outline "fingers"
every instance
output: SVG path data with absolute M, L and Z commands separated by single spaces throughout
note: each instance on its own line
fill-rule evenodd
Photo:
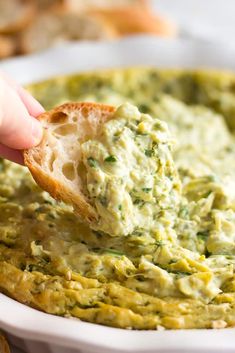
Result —
M 1 73 L 0 78 L 0 152 L 0 156 L 20 164 L 24 164 L 22 152 L 16 150 L 21 149 L 29 148 L 39 143 L 42 137 L 42 129 L 40 123 L 35 118 L 44 111 L 43 107 L 25 90 L 3 73 Z
M 44 110 L 40 103 L 34 98 L 30 95 L 30 93 L 20 86 L 19 85 L 16 89 L 22 101 L 26 107 L 28 111 L 31 116 L 36 117 L 43 113 L 44 111 Z
M 0 140 L 2 144 L 14 149 L 26 149 L 38 144 L 42 137 L 42 128 L 40 123 L 38 120 L 31 116 L 29 112 L 34 113 L 36 116 L 42 112 L 42 108 L 22 89 L 18 89 L 20 93 L 15 90 L 4 80 L 0 78 Z
M 13 80 L 4 73 L 2 72 L 1 71 L 0 75 L 8 84 L 11 87 L 17 92 L 22 101 L 26 107 L 28 111 L 31 116 L 36 117 L 45 111 L 44 110 L 44 109 L 38 101 L 30 95 L 31 94 L 24 89 L 24 88 L 19 85 Z
M 24 161 L 22 152 L 20 151 L 15 150 L 1 144 L 0 145 L 0 157 L 5 158 L 12 161 L 17 163 L 20 164 L 24 165 Z

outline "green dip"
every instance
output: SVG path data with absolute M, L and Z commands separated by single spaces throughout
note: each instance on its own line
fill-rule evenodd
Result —
M 68 100 L 85 101 L 98 101 L 118 106 L 124 103 L 115 113 L 115 119 L 105 124 L 98 138 L 83 144 L 84 164 L 87 170 L 87 189 L 101 216 L 97 227 L 91 229 L 80 223 L 69 206 L 58 203 L 36 186 L 26 169 L 5 161 L 1 163 L 0 184 L 0 287 L 3 292 L 19 301 L 49 313 L 116 327 L 137 329 L 214 328 L 231 327 L 235 325 L 235 152 L 233 128 L 235 124 L 235 77 L 228 73 L 193 72 L 150 69 L 146 68 L 84 74 L 71 77 L 56 78 L 30 87 L 31 92 L 48 108 Z

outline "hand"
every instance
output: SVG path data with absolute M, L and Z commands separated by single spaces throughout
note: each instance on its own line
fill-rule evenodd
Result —
M 32 147 L 38 144 L 42 137 L 42 128 L 40 122 L 35 118 L 44 111 L 41 105 L 25 90 L 3 74 L 0 74 L 0 156 L 24 165 L 22 152 L 20 150 Z

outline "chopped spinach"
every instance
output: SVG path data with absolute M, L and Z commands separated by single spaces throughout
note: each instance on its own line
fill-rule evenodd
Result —
M 191 275 L 191 273 L 189 272 L 179 271 L 175 271 L 177 272 L 173 272 L 176 276 L 177 279 L 180 278 Z
M 142 191 L 146 193 L 149 193 L 152 189 L 153 188 L 149 188 L 145 187 L 147 188 L 142 188 Z
M 117 162 L 117 160 L 116 156 L 112 155 L 110 155 L 103 160 L 106 162 L 113 163 Z
M 103 252 L 114 255 L 119 256 L 123 256 L 124 254 L 124 253 L 115 249 L 103 249 Z
M 89 157 L 87 160 L 88 163 L 90 167 L 95 168 L 99 167 L 98 166 L 98 164 L 97 159 L 96 161 L 93 157 Z
M 155 244 L 160 247 L 165 245 L 165 243 L 161 240 L 157 240 L 156 239 Z
M 217 181 L 217 177 L 214 175 L 208 175 L 207 178 L 208 181 L 211 182 L 216 182 Z
M 143 113 L 149 113 L 150 111 L 150 107 L 148 105 L 144 104 L 140 104 L 139 107 L 139 111 Z
M 188 217 L 189 213 L 189 211 L 187 207 L 188 206 L 182 206 L 179 211 L 179 215 L 181 218 L 185 218 Z
M 204 198 L 206 198 L 212 193 L 211 189 L 210 191 L 206 192 L 204 196 Z
M 148 150 L 144 150 L 146 151 L 144 152 L 147 157 L 152 157 L 154 153 L 154 150 L 152 149 L 146 149 Z
M 108 205 L 108 201 L 106 196 L 100 196 L 99 199 L 100 203 L 105 207 Z
M 93 248 L 92 250 L 97 253 L 104 254 L 108 254 L 116 256 L 123 256 L 124 254 L 124 253 L 118 250 L 110 248 Z
M 139 205 L 141 208 L 145 203 L 145 201 L 143 199 L 137 198 L 133 201 L 134 206 L 135 205 Z
M 206 241 L 209 235 L 209 230 L 204 230 L 206 231 L 200 231 L 197 233 L 197 237 L 202 240 Z

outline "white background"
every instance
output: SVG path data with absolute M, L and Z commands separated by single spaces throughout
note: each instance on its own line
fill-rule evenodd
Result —
M 172 19 L 177 21 L 182 31 L 187 35 L 206 40 L 225 41 L 235 42 L 235 0 L 151 0 L 153 8 L 158 12 L 166 15 Z

